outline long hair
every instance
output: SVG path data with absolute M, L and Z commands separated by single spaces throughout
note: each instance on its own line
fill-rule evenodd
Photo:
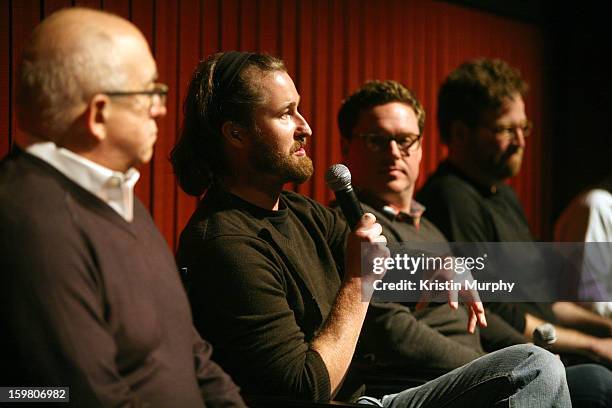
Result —
M 231 80 L 220 83 L 215 79 L 225 74 L 218 69 L 232 69 L 218 63 L 229 53 L 217 53 L 200 62 L 192 77 L 183 107 L 184 119 L 177 144 L 171 152 L 170 159 L 179 184 L 186 193 L 195 196 L 200 196 L 211 184 L 216 175 L 223 174 L 227 169 L 223 146 L 222 126 L 227 120 L 250 128 L 253 124 L 253 111 L 263 100 L 257 81 L 257 76 L 253 76 L 253 68 L 263 73 L 277 71 L 287 71 L 281 59 L 263 54 L 232 53 L 242 55 L 243 60 L 238 67 L 233 67 L 236 71 Z

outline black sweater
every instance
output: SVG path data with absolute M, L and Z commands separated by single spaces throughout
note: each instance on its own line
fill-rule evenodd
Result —
M 246 393 L 289 396 L 318 401 L 329 400 L 331 390 L 327 371 L 321 357 L 309 346 L 328 317 L 341 285 L 345 254 L 344 243 L 349 230 L 342 218 L 335 212 L 306 197 L 290 192 L 281 193 L 279 211 L 268 211 L 254 206 L 218 188 L 213 188 L 203 200 L 181 235 L 177 257 L 179 266 L 187 268 L 189 293 L 196 327 L 215 346 L 215 356 Z M 372 303 L 369 308 L 353 361 L 365 359 L 401 367 L 401 372 L 410 373 L 428 363 L 429 352 L 419 353 L 420 349 L 429 350 L 428 338 L 412 328 L 415 321 L 408 308 L 393 303 L 379 304 Z M 336 399 L 348 399 L 363 391 L 356 366 L 351 366 L 346 380 Z M 477 351 L 469 358 L 451 365 L 461 364 L 479 356 Z

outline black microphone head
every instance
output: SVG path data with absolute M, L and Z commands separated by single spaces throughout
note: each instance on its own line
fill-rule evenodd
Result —
M 548 347 L 555 343 L 557 339 L 555 327 L 551 323 L 542 324 L 535 328 L 533 335 L 534 344 L 544 348 Z
M 334 164 L 328 168 L 325 175 L 325 179 L 326 183 L 331 190 L 336 191 L 340 191 L 345 190 L 351 188 L 351 174 L 349 170 L 345 165 L 341 164 Z

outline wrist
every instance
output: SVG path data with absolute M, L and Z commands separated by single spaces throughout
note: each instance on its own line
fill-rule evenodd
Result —
M 596 337 L 593 341 L 589 342 L 589 344 L 588 351 L 589 351 L 594 354 L 599 355 L 600 353 L 601 345 L 601 341 L 597 338 Z

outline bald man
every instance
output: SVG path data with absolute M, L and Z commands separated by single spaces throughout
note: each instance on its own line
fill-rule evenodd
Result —
M 88 9 L 70 9 L 57 12 L 42 22 L 34 31 L 24 50 L 17 80 L 17 106 L 19 125 L 28 137 L 22 149 L 18 147 L 0 164 L 0 362 L 0 386 L 70 386 L 69 398 L 73 406 L 94 407 L 144 406 L 151 407 L 243 407 L 243 403 L 231 379 L 210 359 L 211 347 L 195 333 L 189 308 L 172 255 L 147 212 L 132 192 L 140 173 L 134 167 L 150 161 L 157 134 L 156 120 L 165 115 L 166 85 L 156 83 L 157 69 L 145 38 L 134 25 L 116 16 Z

